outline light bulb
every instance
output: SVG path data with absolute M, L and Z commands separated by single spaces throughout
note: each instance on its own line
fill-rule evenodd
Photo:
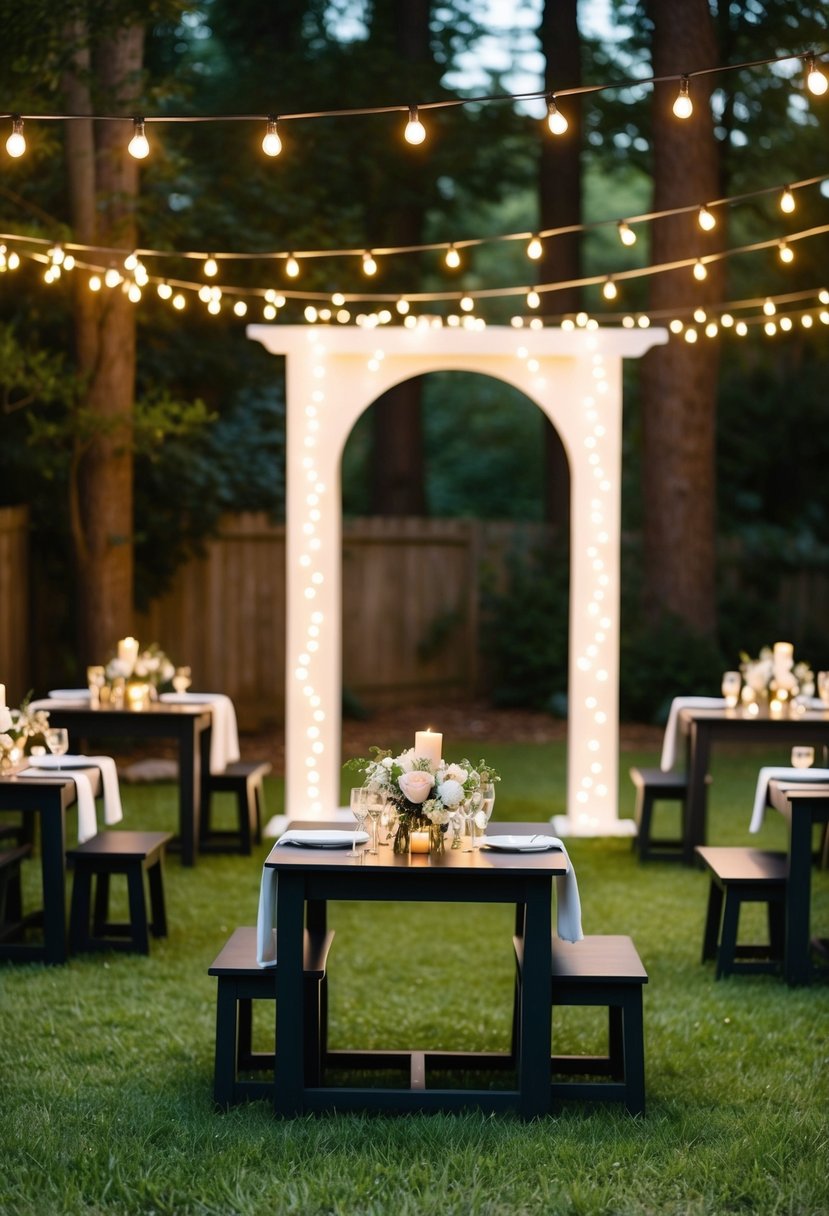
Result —
M 141 297 L 141 288 L 134 282 L 128 286 L 127 293 L 128 297 L 131 302 L 136 303 L 140 301 Z
M 705 231 L 712 231 L 716 226 L 717 220 L 713 213 L 705 206 L 700 206 L 698 214 L 698 222 L 700 227 Z
M 451 269 L 457 269 L 460 265 L 461 260 L 460 255 L 454 244 L 450 244 L 446 252 L 444 261 L 446 266 Z
M 793 324 L 792 319 L 787 316 L 783 316 L 780 320 L 780 329 L 785 332 L 790 332 L 792 328 Z
M 134 130 L 132 138 L 128 146 L 129 153 L 136 159 L 142 159 L 146 158 L 149 152 L 149 144 L 145 132 L 145 128 L 144 119 L 133 119 L 134 125 Z
M 89 279 L 88 284 L 89 290 L 93 292 L 101 291 L 102 281 L 99 275 L 93 274 Z
M 465 296 L 460 299 L 459 305 L 461 310 L 465 312 L 471 312 L 474 307 L 474 302 L 472 298 L 468 296 Z
M 110 288 L 116 287 L 121 281 L 121 276 L 117 269 L 110 267 L 106 272 L 104 278 L 105 285 Z
M 821 289 L 818 295 L 819 302 L 822 304 L 829 304 L 829 292 L 825 289 Z
M 670 331 L 675 334 L 681 333 L 684 327 L 683 322 L 680 320 L 675 318 L 670 321 L 669 326 Z
M 567 130 L 569 125 L 566 118 L 558 109 L 554 98 L 550 98 L 548 102 L 547 125 L 552 134 L 557 135 L 563 135 Z
M 788 264 L 794 260 L 794 252 L 785 240 L 780 240 L 778 248 L 778 255 L 781 262 Z
M 136 267 L 138 263 L 137 255 L 133 252 L 126 257 L 123 264 L 125 269 L 128 271 L 133 271 Z
M 185 297 L 180 292 L 173 297 L 172 302 L 174 308 L 178 311 L 184 310 L 186 303 Z
M 603 297 L 607 300 L 615 300 L 618 294 L 618 290 L 614 281 L 609 277 L 605 282 L 602 289 Z
M 772 320 L 769 320 L 764 323 L 764 332 L 769 336 L 774 336 L 777 331 L 777 326 L 776 322 Z
M 637 319 L 637 325 L 641 328 L 645 329 L 650 327 L 650 317 L 646 314 L 641 314 Z
M 63 269 L 67 271 L 71 271 L 75 265 L 75 260 L 72 254 L 67 254 L 64 258 L 63 265 Z
M 416 105 L 409 108 L 409 118 L 404 133 L 406 141 L 413 145 L 419 145 L 425 140 L 426 134 L 425 128 L 419 119 Z
M 199 288 L 198 295 L 199 300 L 204 303 L 208 303 L 212 297 L 210 287 L 205 284 Z
M 817 65 L 814 54 L 807 57 L 807 86 L 810 92 L 816 96 L 821 96 L 825 94 L 829 85 L 826 76 Z
M 8 256 L 7 265 L 9 270 L 16 270 L 20 265 L 20 257 L 16 251 L 11 251 Z
M 716 336 L 718 332 L 718 324 L 714 321 L 709 321 L 705 328 L 705 333 L 707 337 L 712 338 Z
M 18 116 L 14 116 L 12 120 L 12 131 L 6 142 L 6 150 L 11 157 L 17 158 L 23 155 L 26 149 L 26 142 L 23 133 L 23 120 Z
M 635 231 L 624 221 L 620 221 L 617 226 L 619 237 L 623 245 L 628 247 L 632 246 L 636 243 L 637 237 Z
M 203 272 L 206 277 L 215 277 L 218 272 L 218 264 L 215 258 L 211 254 L 205 261 L 203 265 Z
M 687 343 L 692 344 L 696 342 L 698 337 L 697 329 L 690 327 L 685 329 L 683 337 Z
M 538 260 L 542 257 L 543 251 L 543 246 L 539 236 L 533 236 L 527 245 L 526 254 L 532 260 Z
M 695 309 L 693 315 L 695 321 L 699 324 L 704 323 L 707 319 L 707 315 L 706 310 L 700 307 Z
M 266 133 L 262 141 L 262 148 L 266 155 L 273 157 L 278 156 L 282 150 L 282 142 L 278 134 L 276 119 L 268 119 L 267 124 Z
M 299 263 L 292 253 L 286 261 L 285 271 L 288 277 L 295 278 L 299 276 L 300 272 Z
M 541 301 L 539 293 L 534 290 L 530 290 L 527 294 L 526 301 L 527 307 L 531 309 L 537 309 L 540 305 Z
M 157 285 L 157 293 L 160 298 L 167 300 L 171 298 L 173 293 L 172 287 L 165 281 L 162 282 Z
M 764 315 L 769 316 L 775 315 L 776 311 L 776 306 L 771 299 L 767 299 L 764 303 L 763 308 Z
M 785 213 L 791 213 L 795 211 L 796 207 L 796 201 L 790 187 L 786 186 L 780 198 L 780 209 Z
M 242 300 L 238 300 L 234 303 L 233 310 L 234 314 L 238 317 L 242 317 L 246 315 L 248 308 L 247 303 Z
M 745 321 L 738 321 L 735 327 L 735 333 L 741 337 L 745 336 L 748 332 L 748 327 Z
M 403 316 L 409 313 L 410 307 L 409 303 L 404 297 L 397 300 L 395 307 L 398 313 Z
M 801 323 L 804 328 L 811 328 L 813 324 L 813 319 L 810 313 L 804 313 L 801 317 Z
M 726 312 L 720 316 L 720 323 L 723 328 L 731 328 L 734 324 L 734 318 L 730 313 Z
M 363 273 L 370 277 L 377 273 L 377 264 L 371 252 L 363 252 L 362 259 L 362 265 Z
M 698 258 L 693 267 L 693 275 L 697 281 L 704 281 L 707 277 L 707 270 L 705 264 Z
M 684 120 L 690 117 L 693 111 L 693 105 L 689 91 L 689 78 L 684 75 L 681 78 L 679 92 L 673 104 L 673 112 L 676 117 Z

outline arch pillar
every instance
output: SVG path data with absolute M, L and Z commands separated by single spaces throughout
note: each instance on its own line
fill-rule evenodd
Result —
M 431 327 L 393 328 L 250 325 L 246 333 L 272 353 L 286 356 L 286 767 L 285 808 L 290 819 L 329 819 L 339 802 L 342 674 L 341 647 L 341 459 L 346 440 L 359 415 L 386 390 L 406 379 L 436 371 L 466 371 L 492 376 L 516 387 L 540 407 L 555 426 L 567 451 L 571 474 L 567 815 L 555 819 L 559 835 L 627 835 L 633 822 L 618 819 L 618 720 L 622 414 L 622 359 L 642 356 L 651 346 L 668 341 L 665 329 L 531 330 L 492 326 L 482 331 Z

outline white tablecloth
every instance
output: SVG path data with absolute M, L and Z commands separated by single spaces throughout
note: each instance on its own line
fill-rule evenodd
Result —
M 72 780 L 76 787 L 78 819 L 78 844 L 82 843 L 98 834 L 96 808 L 90 781 L 86 774 L 78 770 L 82 768 L 97 768 L 101 771 L 105 822 L 110 826 L 121 821 L 123 816 L 118 777 L 115 762 L 111 757 L 74 755 L 52 756 L 37 757 L 30 767 L 18 773 L 21 778 L 35 778 L 53 775 Z
M 204 705 L 210 709 L 212 716 L 210 770 L 212 774 L 221 774 L 229 764 L 240 760 L 240 751 L 236 713 L 232 700 L 225 694 L 187 692 L 183 693 L 163 693 L 159 699 L 164 703 L 178 704 Z
M 829 769 L 781 767 L 764 767 L 759 771 L 751 820 L 749 830 L 752 834 L 759 832 L 763 824 L 768 798 L 768 784 L 771 779 L 778 779 L 790 782 L 829 782 Z
M 723 697 L 718 698 L 697 696 L 680 696 L 673 699 L 670 709 L 664 735 L 660 767 L 663 772 L 670 772 L 675 768 L 679 728 L 679 712 L 684 709 L 703 708 L 708 709 L 725 708 L 726 703 Z

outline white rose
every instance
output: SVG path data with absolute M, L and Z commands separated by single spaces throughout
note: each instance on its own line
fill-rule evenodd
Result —
M 393 760 L 393 763 L 396 765 L 405 773 L 412 771 L 415 759 L 413 749 L 409 749 Z
M 467 781 L 469 774 L 466 770 L 455 764 L 449 764 L 446 768 L 441 778 L 442 782 L 450 781 L 459 783 L 462 785 Z
M 421 804 L 428 798 L 435 780 L 431 774 L 420 770 L 404 772 L 398 779 L 398 784 L 405 798 L 412 803 Z
M 382 759 L 382 766 L 389 770 L 392 768 L 395 762 L 390 755 Z
M 456 807 L 463 799 L 464 793 L 462 784 L 456 780 L 446 780 L 438 787 L 438 796 L 445 806 L 452 808 Z

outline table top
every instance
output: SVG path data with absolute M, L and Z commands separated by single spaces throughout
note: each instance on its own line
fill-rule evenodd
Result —
M 354 873 L 376 871 L 386 874 L 405 871 L 475 873 L 507 873 L 513 876 L 539 874 L 557 876 L 567 872 L 566 855 L 558 848 L 535 852 L 505 851 L 483 847 L 468 852 L 468 838 L 463 837 L 465 847 L 454 851 L 448 843 L 443 853 L 415 854 L 395 854 L 390 845 L 380 845 L 376 855 L 369 854 L 365 845 L 358 859 L 349 856 L 349 848 L 300 847 L 276 843 L 263 864 L 278 871 L 349 871 Z M 549 835 L 549 824 L 527 823 L 493 823 L 488 828 L 488 835 Z M 344 831 L 342 823 L 295 821 L 288 825 L 286 831 L 312 828 Z
M 127 718 L 136 719 L 148 717 L 192 717 L 212 712 L 209 702 L 197 703 L 172 703 L 157 701 L 139 709 L 126 706 L 119 708 L 111 705 L 97 706 L 80 702 L 75 704 L 56 702 L 53 708 L 48 709 L 50 716 L 76 715 L 92 715 L 103 718 Z
M 24 763 L 12 773 L 0 775 L 0 787 L 3 791 L 3 802 L 12 809 L 9 800 L 20 796 L 20 791 L 29 791 L 29 797 L 44 788 L 64 788 L 66 804 L 74 802 L 77 788 L 69 773 L 79 772 L 85 775 L 90 782 L 93 794 L 96 798 L 100 796 L 102 785 L 101 770 L 96 767 L 82 767 L 75 765 L 63 772 L 53 769 L 40 770 L 37 775 L 21 777 L 20 773 L 29 768 L 28 763 Z
M 772 713 L 767 704 L 757 703 L 757 712 L 750 712 L 747 707 L 739 706 L 734 708 L 696 707 L 683 707 L 679 713 L 680 720 L 688 723 L 692 721 L 707 721 L 721 723 L 742 723 L 753 724 L 757 723 L 789 725 L 829 723 L 829 709 L 808 709 L 791 713 L 787 711 Z
M 769 783 L 769 799 L 772 805 L 778 810 L 791 803 L 798 802 L 803 803 L 829 801 L 829 782 L 823 781 L 810 782 L 806 780 L 793 781 L 780 778 L 770 778 Z

